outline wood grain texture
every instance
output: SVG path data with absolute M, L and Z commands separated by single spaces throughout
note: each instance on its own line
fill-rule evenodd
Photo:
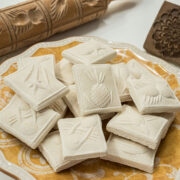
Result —
M 98 18 L 102 16 L 105 12 L 110 1 L 108 0 L 90 0 L 86 1 L 82 0 L 29 0 L 7 8 L 0 10 L 0 37 L 1 41 L 0 50 L 0 56 L 4 55 L 8 53 L 37 42 L 45 39 L 59 32 L 62 32 L 72 28 L 88 22 Z

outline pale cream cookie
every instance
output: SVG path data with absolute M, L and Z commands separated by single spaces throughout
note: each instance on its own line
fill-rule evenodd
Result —
M 20 96 L 36 111 L 38 111 L 48 106 L 59 97 L 60 97 L 64 96 L 68 89 L 65 85 L 56 79 L 54 69 L 55 63 L 54 56 L 50 55 L 49 55 L 43 58 L 41 57 L 36 57 L 37 61 L 32 63 L 28 63 L 27 65 L 16 72 L 4 78 L 6 84 L 11 88 Z
M 83 160 L 71 161 L 65 160 L 63 159 L 62 150 L 62 145 L 60 136 L 59 131 L 53 131 L 55 132 L 51 132 L 42 143 L 38 147 L 40 151 L 49 163 L 51 167 L 52 167 L 55 172 L 59 172 L 63 170 L 73 166 L 81 162 Z
M 63 51 L 62 54 L 63 57 L 70 61 L 74 64 L 100 64 L 105 63 L 113 59 L 116 55 L 116 51 L 112 49 L 112 48 L 105 44 L 94 40 L 90 40 L 90 41 L 80 44 L 76 46 Z
M 113 77 L 111 69 L 111 65 L 104 64 L 98 65 L 82 65 L 78 64 L 80 65 L 74 65 L 73 68 L 73 72 L 77 90 L 77 97 L 81 115 L 98 114 L 106 113 L 119 112 L 121 111 L 121 104 L 120 99 L 117 88 L 116 83 Z
M 10 134 L 14 136 L 29 146 L 34 149 L 38 147 L 38 145 L 42 142 L 45 137 L 54 126 L 57 122 L 58 118 L 59 119 L 60 115 L 54 111 L 50 109 L 45 109 L 39 112 L 32 110 L 32 108 L 19 97 L 15 94 L 14 96 L 10 102 L 4 109 L 0 111 L 0 127 L 5 131 Z
M 102 130 L 102 126 L 100 117 L 97 115 L 91 115 L 93 116 L 64 119 L 59 119 L 58 124 L 59 130 L 61 135 L 62 149 L 63 156 L 65 160 L 79 160 L 83 159 L 96 158 L 102 156 L 104 156 L 107 150 L 107 147 L 105 138 Z
M 117 135 L 131 140 L 139 143 L 150 148 L 155 149 L 157 148 L 161 140 L 163 135 L 167 128 L 168 122 L 171 121 L 167 118 L 170 118 L 168 113 L 154 114 L 143 115 L 139 113 L 135 106 L 123 105 L 122 108 L 122 112 L 117 114 L 114 118 L 111 119 L 107 125 L 106 129 L 110 132 Z
M 145 171 L 149 173 L 153 173 L 154 163 L 155 156 L 156 152 L 156 150 L 149 149 L 149 148 L 138 143 L 133 142 L 133 141 L 122 138 L 111 134 L 108 140 L 107 144 L 108 148 L 106 156 L 100 158 L 125 165 L 139 169 Z
M 168 84 L 166 80 L 163 79 L 157 75 L 151 72 L 146 68 L 135 60 L 130 60 L 127 64 L 130 74 L 129 78 L 128 79 L 128 86 L 130 94 L 134 102 L 140 113 L 152 113 L 171 112 L 180 111 L 180 103 L 179 101 L 172 90 Z

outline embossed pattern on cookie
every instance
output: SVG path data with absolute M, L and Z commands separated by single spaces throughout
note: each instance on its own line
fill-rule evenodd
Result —
M 96 64 L 105 63 L 108 61 L 112 60 L 116 55 L 116 51 L 109 47 L 109 46 L 99 42 L 92 40 L 87 42 L 86 42 L 69 49 L 66 50 L 62 52 L 62 56 L 73 63 L 74 64 Z
M 106 143 L 103 132 L 102 131 L 102 126 L 100 117 L 97 115 L 91 115 L 93 116 L 64 119 L 59 120 L 58 123 L 59 130 L 61 133 L 61 137 L 63 153 L 63 156 L 65 160 L 74 160 L 92 158 L 103 156 L 105 155 L 107 148 Z
M 170 121 L 168 113 L 145 115 L 141 115 L 138 111 L 134 106 L 124 105 L 123 104 L 122 111 L 122 112 L 117 114 L 114 118 L 111 119 L 107 125 L 106 129 L 110 132 L 117 135 L 131 140 L 139 143 L 152 149 L 156 149 L 158 146 L 166 130 L 169 121 Z
M 107 155 L 103 157 L 102 158 L 102 159 L 107 160 L 118 163 L 126 165 L 132 167 L 151 173 L 153 172 L 154 163 L 155 153 L 156 155 L 156 150 L 149 149 L 149 148 L 138 143 L 119 137 L 115 135 L 111 134 L 108 140 L 107 145 L 108 146 Z
M 154 74 L 144 67 L 141 64 L 134 60 L 131 61 L 127 63 L 130 74 L 129 78 L 128 79 L 128 85 L 130 94 L 140 113 L 155 113 L 168 112 L 172 112 L 179 111 L 180 109 L 180 103 L 179 101 L 170 87 L 166 81 L 157 75 Z
M 1 111 L 0 112 L 0 126 L 3 130 L 16 137 L 32 148 L 35 149 L 41 142 L 48 133 L 54 126 L 59 118 L 59 114 L 54 111 L 50 109 L 45 109 L 39 112 L 37 112 L 31 109 L 29 105 L 24 102 L 21 98 L 16 95 L 15 95 L 7 106 Z
M 63 159 L 62 150 L 62 145 L 60 136 L 59 131 L 53 131 L 55 132 L 51 132 L 47 137 L 40 145 L 39 147 L 38 147 L 40 151 L 47 160 L 55 172 L 59 172 L 81 162 L 82 161 L 68 161 Z
M 76 86 L 74 85 L 72 85 L 68 87 L 69 91 L 68 92 L 63 98 L 63 99 L 68 106 L 71 111 L 75 117 L 79 117 L 83 116 L 81 115 L 79 106 L 77 98 L 77 93 Z M 104 114 L 99 114 L 99 115 L 101 119 L 101 120 L 105 120 L 110 118 L 114 116 L 116 114 L 114 113 L 102 113 Z
M 57 97 L 60 97 L 64 95 L 67 91 L 67 90 L 66 86 L 56 79 L 54 69 L 55 64 L 54 60 L 54 56 L 50 55 L 47 56 L 44 61 L 41 57 L 36 57 L 36 62 L 29 63 L 23 68 L 16 72 L 4 78 L 6 84 L 9 86 L 20 96 L 36 111 L 38 111 L 46 107 L 52 103 Z
M 102 65 L 74 65 L 73 68 L 74 78 L 76 83 L 78 103 L 80 107 L 80 111 L 81 115 L 86 115 L 96 113 L 102 113 L 119 112 L 121 109 L 121 104 L 117 88 L 115 81 L 112 76 L 111 66 L 109 65 L 104 65 L 100 64 Z

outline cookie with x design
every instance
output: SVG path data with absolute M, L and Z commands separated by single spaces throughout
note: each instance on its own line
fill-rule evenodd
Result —
M 29 63 L 22 68 L 18 70 L 18 71 L 8 76 L 4 79 L 6 84 L 11 88 L 20 96 L 36 111 L 38 111 L 50 105 L 53 101 L 57 99 L 57 97 L 62 97 L 67 91 L 68 90 L 66 86 L 62 83 L 56 79 L 54 70 L 55 64 L 54 56 L 50 56 L 46 57 L 44 55 L 44 60 L 40 60 L 36 62 Z

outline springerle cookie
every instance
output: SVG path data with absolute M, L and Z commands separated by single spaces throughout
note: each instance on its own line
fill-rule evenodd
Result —
M 40 59 L 39 61 L 37 56 L 37 61 L 33 63 L 29 63 L 23 68 L 22 68 L 16 72 L 4 78 L 6 84 L 11 88 L 20 96 L 36 111 L 38 111 L 46 107 L 56 100 L 57 97 L 60 97 L 64 95 L 67 91 L 68 90 L 66 86 L 56 79 L 54 69 L 55 64 L 54 56 L 49 56 L 44 60 Z
M 125 63 L 118 63 L 120 64 L 116 64 L 112 65 L 112 71 L 113 75 L 115 78 L 117 87 L 121 102 L 130 101 L 132 100 L 131 96 L 130 96 L 128 88 L 127 81 L 129 74 L 127 66 Z
M 63 99 L 68 106 L 71 111 L 75 117 L 79 117 L 83 115 L 80 114 L 80 110 L 77 98 L 77 93 L 76 86 L 74 85 L 72 85 L 68 87 L 69 89 L 68 93 L 63 97 Z M 101 120 L 105 120 L 114 116 L 116 114 L 114 113 L 105 113 L 103 114 L 99 114 L 99 115 L 101 119 Z
M 130 74 L 130 75 L 128 79 L 128 85 L 130 94 L 140 113 L 151 113 L 170 112 L 179 111 L 180 109 L 180 103 L 179 101 L 172 90 L 164 79 L 160 78 L 159 76 L 152 73 L 142 65 L 136 61 L 132 60 L 127 63 Z
M 127 105 L 123 105 L 122 108 L 122 112 L 117 114 L 114 118 L 111 119 L 107 125 L 107 131 L 108 131 L 119 136 L 126 138 L 139 143 L 153 149 L 156 149 L 160 142 L 162 138 L 162 135 L 166 129 L 166 127 L 168 123 L 168 119 L 166 119 L 166 114 L 165 112 L 163 116 L 161 113 L 161 116 L 155 115 L 144 115 L 140 114 L 136 108 L 137 107 Z M 167 116 L 168 118 L 168 113 Z
M 10 102 L 4 109 L 0 111 L 0 126 L 3 130 L 16 137 L 32 148 L 35 149 L 42 142 L 45 137 L 54 126 L 59 118 L 59 114 L 54 111 L 50 109 L 45 109 L 39 112 L 32 110 L 30 106 L 24 102 L 21 98 L 16 95 L 15 95 Z
M 62 146 L 63 156 L 65 160 L 75 160 L 93 158 L 94 158 L 106 155 L 107 147 L 104 135 L 102 130 L 102 126 L 100 117 L 97 115 L 91 115 L 93 116 L 64 119 L 60 119 L 58 122 L 59 132 L 60 130 L 61 136 Z
M 105 44 L 94 40 L 90 40 L 90 41 L 83 43 L 69 49 L 65 50 L 62 52 L 62 56 L 73 63 L 74 64 L 101 64 L 111 60 L 116 56 L 116 51 L 111 48 L 107 45 Z
M 156 152 L 156 150 L 149 149 L 149 148 L 140 144 L 111 134 L 108 140 L 107 145 L 108 148 L 106 156 L 102 157 L 102 159 L 107 160 L 125 165 L 132 167 L 151 173 L 153 172 L 154 164 L 154 160 Z
M 80 65 L 74 65 L 73 68 L 74 79 L 76 84 L 77 92 L 77 96 L 78 102 L 80 109 L 80 113 L 83 115 L 96 114 L 106 113 L 117 112 L 121 111 L 121 104 L 117 88 L 116 83 L 112 75 L 111 66 L 111 65 L 104 64 L 98 65 L 82 65 L 78 64 Z
M 62 152 L 62 147 L 61 140 L 60 136 L 59 131 L 54 131 L 53 133 L 52 131 L 40 145 L 39 147 L 38 147 L 40 151 L 49 163 L 55 172 L 59 172 L 63 170 L 73 166 L 81 162 L 82 161 L 68 161 L 63 159 Z
M 56 78 L 62 82 L 66 85 L 70 85 L 74 84 L 74 81 L 72 71 L 72 66 L 73 64 L 67 60 L 63 58 L 60 62 L 55 65 L 55 70 Z

